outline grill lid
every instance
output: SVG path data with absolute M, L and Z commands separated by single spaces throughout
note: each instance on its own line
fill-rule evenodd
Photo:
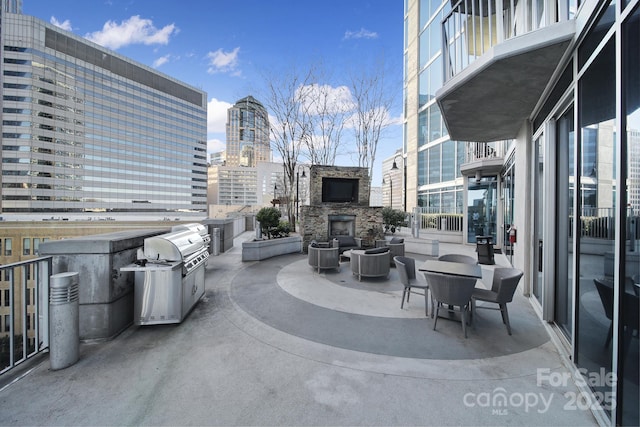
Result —
M 204 242 L 200 234 L 187 230 L 182 231 L 177 231 L 157 236 L 149 237 L 144 240 L 143 256 L 149 260 L 181 261 L 193 254 L 204 249 Z
M 176 231 L 180 231 L 189 230 L 197 233 L 204 237 L 204 236 L 208 234 L 207 232 L 207 228 L 203 225 L 199 223 L 188 223 L 186 224 L 181 224 L 173 226 L 172 226 L 171 230 L 172 232 Z

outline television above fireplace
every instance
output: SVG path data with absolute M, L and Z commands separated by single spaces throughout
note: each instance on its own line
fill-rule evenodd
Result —
M 347 178 L 340 178 L 322 177 L 322 202 L 333 203 L 356 202 L 358 201 L 359 179 Z

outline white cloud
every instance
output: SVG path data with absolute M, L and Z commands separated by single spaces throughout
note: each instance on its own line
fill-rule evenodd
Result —
M 207 110 L 207 133 L 226 133 L 227 110 L 233 106 L 232 104 L 212 98 L 208 103 Z
M 170 24 L 160 29 L 156 28 L 151 20 L 147 19 L 141 19 L 139 15 L 135 15 L 124 21 L 119 24 L 113 21 L 107 21 L 103 26 L 102 30 L 86 34 L 86 38 L 104 47 L 116 50 L 118 48 L 132 44 L 142 44 L 147 45 L 158 44 L 167 45 L 171 35 L 178 32 L 178 30 L 175 24 Z
M 334 87 L 327 85 L 311 84 L 313 85 L 301 86 L 297 91 L 299 95 L 300 91 L 305 91 L 303 98 L 309 102 L 317 101 L 322 103 L 326 103 L 330 113 L 339 112 L 346 112 L 352 110 L 355 106 L 350 89 L 346 86 L 340 86 Z M 325 107 L 314 103 L 308 106 L 313 114 L 320 114 L 320 109 Z
M 207 152 L 210 153 L 214 153 L 226 150 L 226 146 L 225 142 L 221 141 L 220 139 L 214 138 L 213 139 L 209 139 L 207 142 Z
M 236 70 L 238 63 L 238 57 L 240 48 L 238 47 L 229 52 L 224 52 L 221 48 L 214 52 L 210 52 L 206 55 L 209 60 L 209 67 L 207 71 L 208 73 L 212 74 L 220 72 L 231 72 L 235 75 L 239 75 L 239 71 Z
M 171 56 L 172 55 L 168 54 L 156 59 L 153 63 L 153 67 L 156 68 L 157 68 L 168 62 Z
M 64 30 L 68 31 L 72 31 L 72 27 L 71 23 L 68 19 L 62 22 L 58 21 L 54 15 L 50 19 L 50 23 Z
M 378 33 L 370 31 L 363 28 L 362 28 L 358 31 L 346 31 L 344 37 L 345 40 L 350 39 L 374 39 L 378 37 Z

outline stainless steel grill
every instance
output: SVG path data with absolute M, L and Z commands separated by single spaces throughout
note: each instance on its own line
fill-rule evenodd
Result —
M 180 231 L 187 230 L 195 232 L 199 234 L 202 238 L 204 242 L 205 246 L 209 247 L 211 242 L 211 237 L 208 231 L 207 227 L 199 223 L 190 223 L 186 224 L 182 224 L 176 225 L 172 227 L 172 231 Z
M 134 264 L 121 268 L 122 271 L 135 271 L 134 306 L 134 323 L 140 325 L 175 323 L 180 323 L 204 294 L 204 272 L 209 253 L 202 237 L 199 233 L 187 229 L 157 236 L 146 238 L 143 247 L 138 250 L 137 260 Z

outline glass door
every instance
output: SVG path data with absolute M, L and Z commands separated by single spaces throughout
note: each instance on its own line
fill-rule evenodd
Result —
M 474 179 L 473 177 L 469 178 L 468 185 L 467 216 L 468 214 L 468 243 L 476 243 L 476 236 L 491 236 L 493 242 L 496 242 L 497 232 L 496 226 L 497 218 L 497 176 L 483 177 L 479 180 Z
M 556 127 L 556 183 L 555 202 L 556 222 L 555 227 L 556 245 L 555 252 L 557 256 L 555 268 L 555 295 L 554 318 L 556 323 L 570 342 L 573 332 L 572 318 L 573 306 L 573 268 L 574 262 L 572 229 L 573 225 L 573 197 L 575 181 L 573 161 L 574 155 L 574 110 L 572 106 L 557 120 Z
M 535 245 L 534 249 L 533 258 L 535 268 L 533 276 L 532 291 L 534 296 L 542 306 L 543 272 L 543 232 L 545 228 L 544 219 L 544 180 L 544 138 L 541 136 L 536 139 L 534 146 L 534 185 L 535 191 L 534 201 L 536 214 L 534 217 L 534 231 L 536 238 L 534 242 Z

